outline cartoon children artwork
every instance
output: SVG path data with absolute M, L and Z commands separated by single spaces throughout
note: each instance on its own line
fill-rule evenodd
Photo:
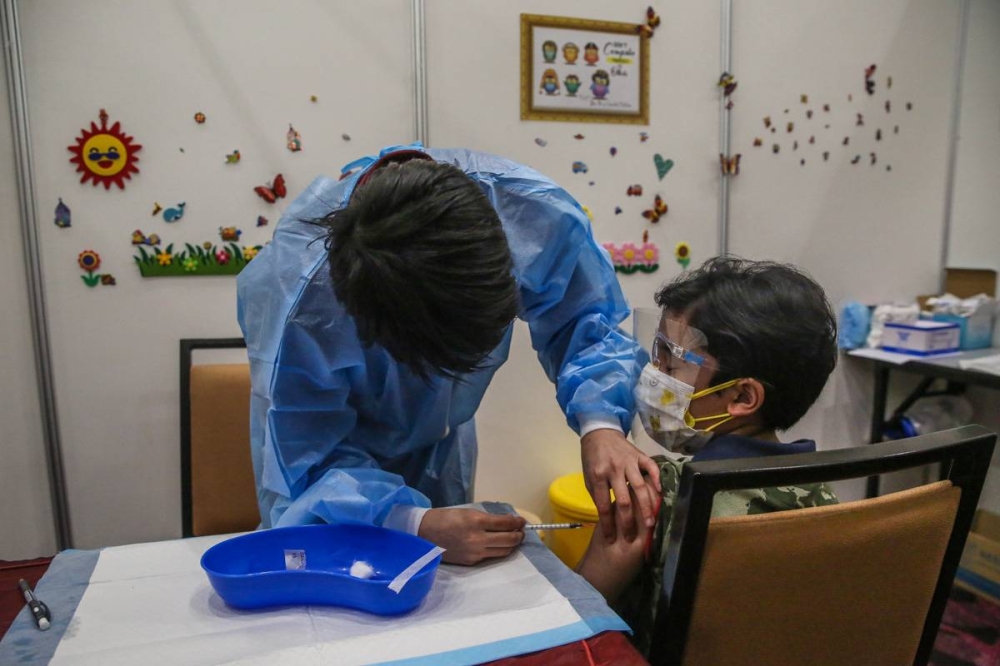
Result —
M 579 48 L 574 42 L 567 42 L 562 49 L 566 65 L 575 65 L 579 55 Z
M 563 83 L 567 92 L 568 96 L 575 96 L 581 85 L 581 82 L 578 76 L 574 74 L 570 74 L 564 79 Z
M 559 84 L 557 72 L 552 68 L 544 70 L 540 84 L 540 88 L 548 95 L 555 95 L 559 94 Z
M 590 89 L 596 99 L 602 100 L 608 95 L 610 86 L 610 80 L 608 72 L 602 69 L 599 69 L 593 74 Z
M 542 52 L 545 63 L 554 63 L 558 52 L 558 46 L 555 41 L 547 40 L 542 45 Z
M 599 41 L 597 32 L 550 30 L 532 32 L 531 40 L 524 43 L 533 56 L 521 60 L 526 81 L 522 78 L 522 102 L 526 97 L 530 99 L 528 116 L 548 117 L 555 118 L 554 114 L 564 111 L 578 111 L 598 114 L 630 112 L 641 107 L 642 87 L 640 79 L 643 65 L 638 48 L 646 43 L 643 38 L 632 36 L 630 27 L 627 34 L 608 41 Z M 545 57 L 543 65 L 540 55 Z

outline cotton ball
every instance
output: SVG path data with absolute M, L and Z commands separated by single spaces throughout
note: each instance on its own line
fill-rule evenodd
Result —
M 350 569 L 350 576 L 361 579 L 368 579 L 374 576 L 375 572 L 374 568 L 369 563 L 358 560 L 353 563 Z

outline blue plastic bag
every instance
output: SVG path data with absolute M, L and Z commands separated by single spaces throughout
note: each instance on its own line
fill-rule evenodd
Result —
M 865 305 L 856 301 L 849 301 L 841 308 L 838 336 L 838 348 L 850 350 L 864 346 L 869 332 L 871 317 L 870 309 Z

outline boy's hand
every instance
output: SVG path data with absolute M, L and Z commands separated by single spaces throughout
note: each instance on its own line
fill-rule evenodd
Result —
M 638 517 L 647 527 L 655 523 L 654 499 L 661 492 L 658 466 L 654 461 L 629 442 L 622 433 L 611 429 L 599 429 L 589 433 L 581 439 L 583 468 L 586 485 L 598 509 L 600 529 L 608 543 L 614 543 L 618 532 L 630 543 L 636 538 L 636 515 L 632 500 L 638 501 Z M 651 482 L 656 491 L 656 496 L 645 491 L 646 482 Z M 613 490 L 616 500 L 613 508 L 610 500 L 609 489 Z M 629 485 L 635 492 L 634 496 L 629 493 Z
M 631 526 L 638 538 L 627 540 L 623 532 L 624 525 L 619 521 L 616 526 L 617 538 L 613 541 L 608 541 L 596 530 L 591 540 L 587 551 L 576 568 L 576 572 L 582 576 L 611 603 L 615 602 L 640 572 L 647 554 L 647 545 L 652 536 L 652 529 L 641 520 Z M 641 503 L 644 499 L 658 505 L 659 501 L 659 493 L 653 489 L 652 484 L 647 483 L 637 494 L 632 490 L 631 501 Z
M 424 516 L 417 535 L 447 550 L 441 557 L 444 562 L 455 564 L 472 565 L 488 558 L 498 558 L 508 556 L 524 539 L 523 527 L 527 521 L 521 516 L 488 514 L 474 509 L 452 508 L 430 509 Z

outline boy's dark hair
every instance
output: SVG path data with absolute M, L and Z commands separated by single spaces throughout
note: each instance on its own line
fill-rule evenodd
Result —
M 433 373 L 451 377 L 473 371 L 501 341 L 509 324 L 517 315 L 519 302 L 508 243 L 496 212 L 476 183 L 455 166 L 423 159 L 384 166 L 354 192 L 348 206 L 317 222 L 328 228 L 326 243 L 332 280 L 337 297 L 354 320 L 360 340 L 366 345 L 378 344 L 425 380 Z
M 836 322 L 829 303 L 821 287 L 803 272 L 793 266 L 763 261 L 759 262 L 724 256 L 710 259 L 698 269 L 681 275 L 656 293 L 655 302 L 666 311 L 686 315 L 689 324 L 706 334 L 709 353 L 717 359 L 720 369 L 711 382 L 716 384 L 742 377 L 756 378 L 765 385 L 765 399 L 761 409 L 762 416 L 771 427 L 785 431 L 801 418 L 818 397 L 836 364 Z

